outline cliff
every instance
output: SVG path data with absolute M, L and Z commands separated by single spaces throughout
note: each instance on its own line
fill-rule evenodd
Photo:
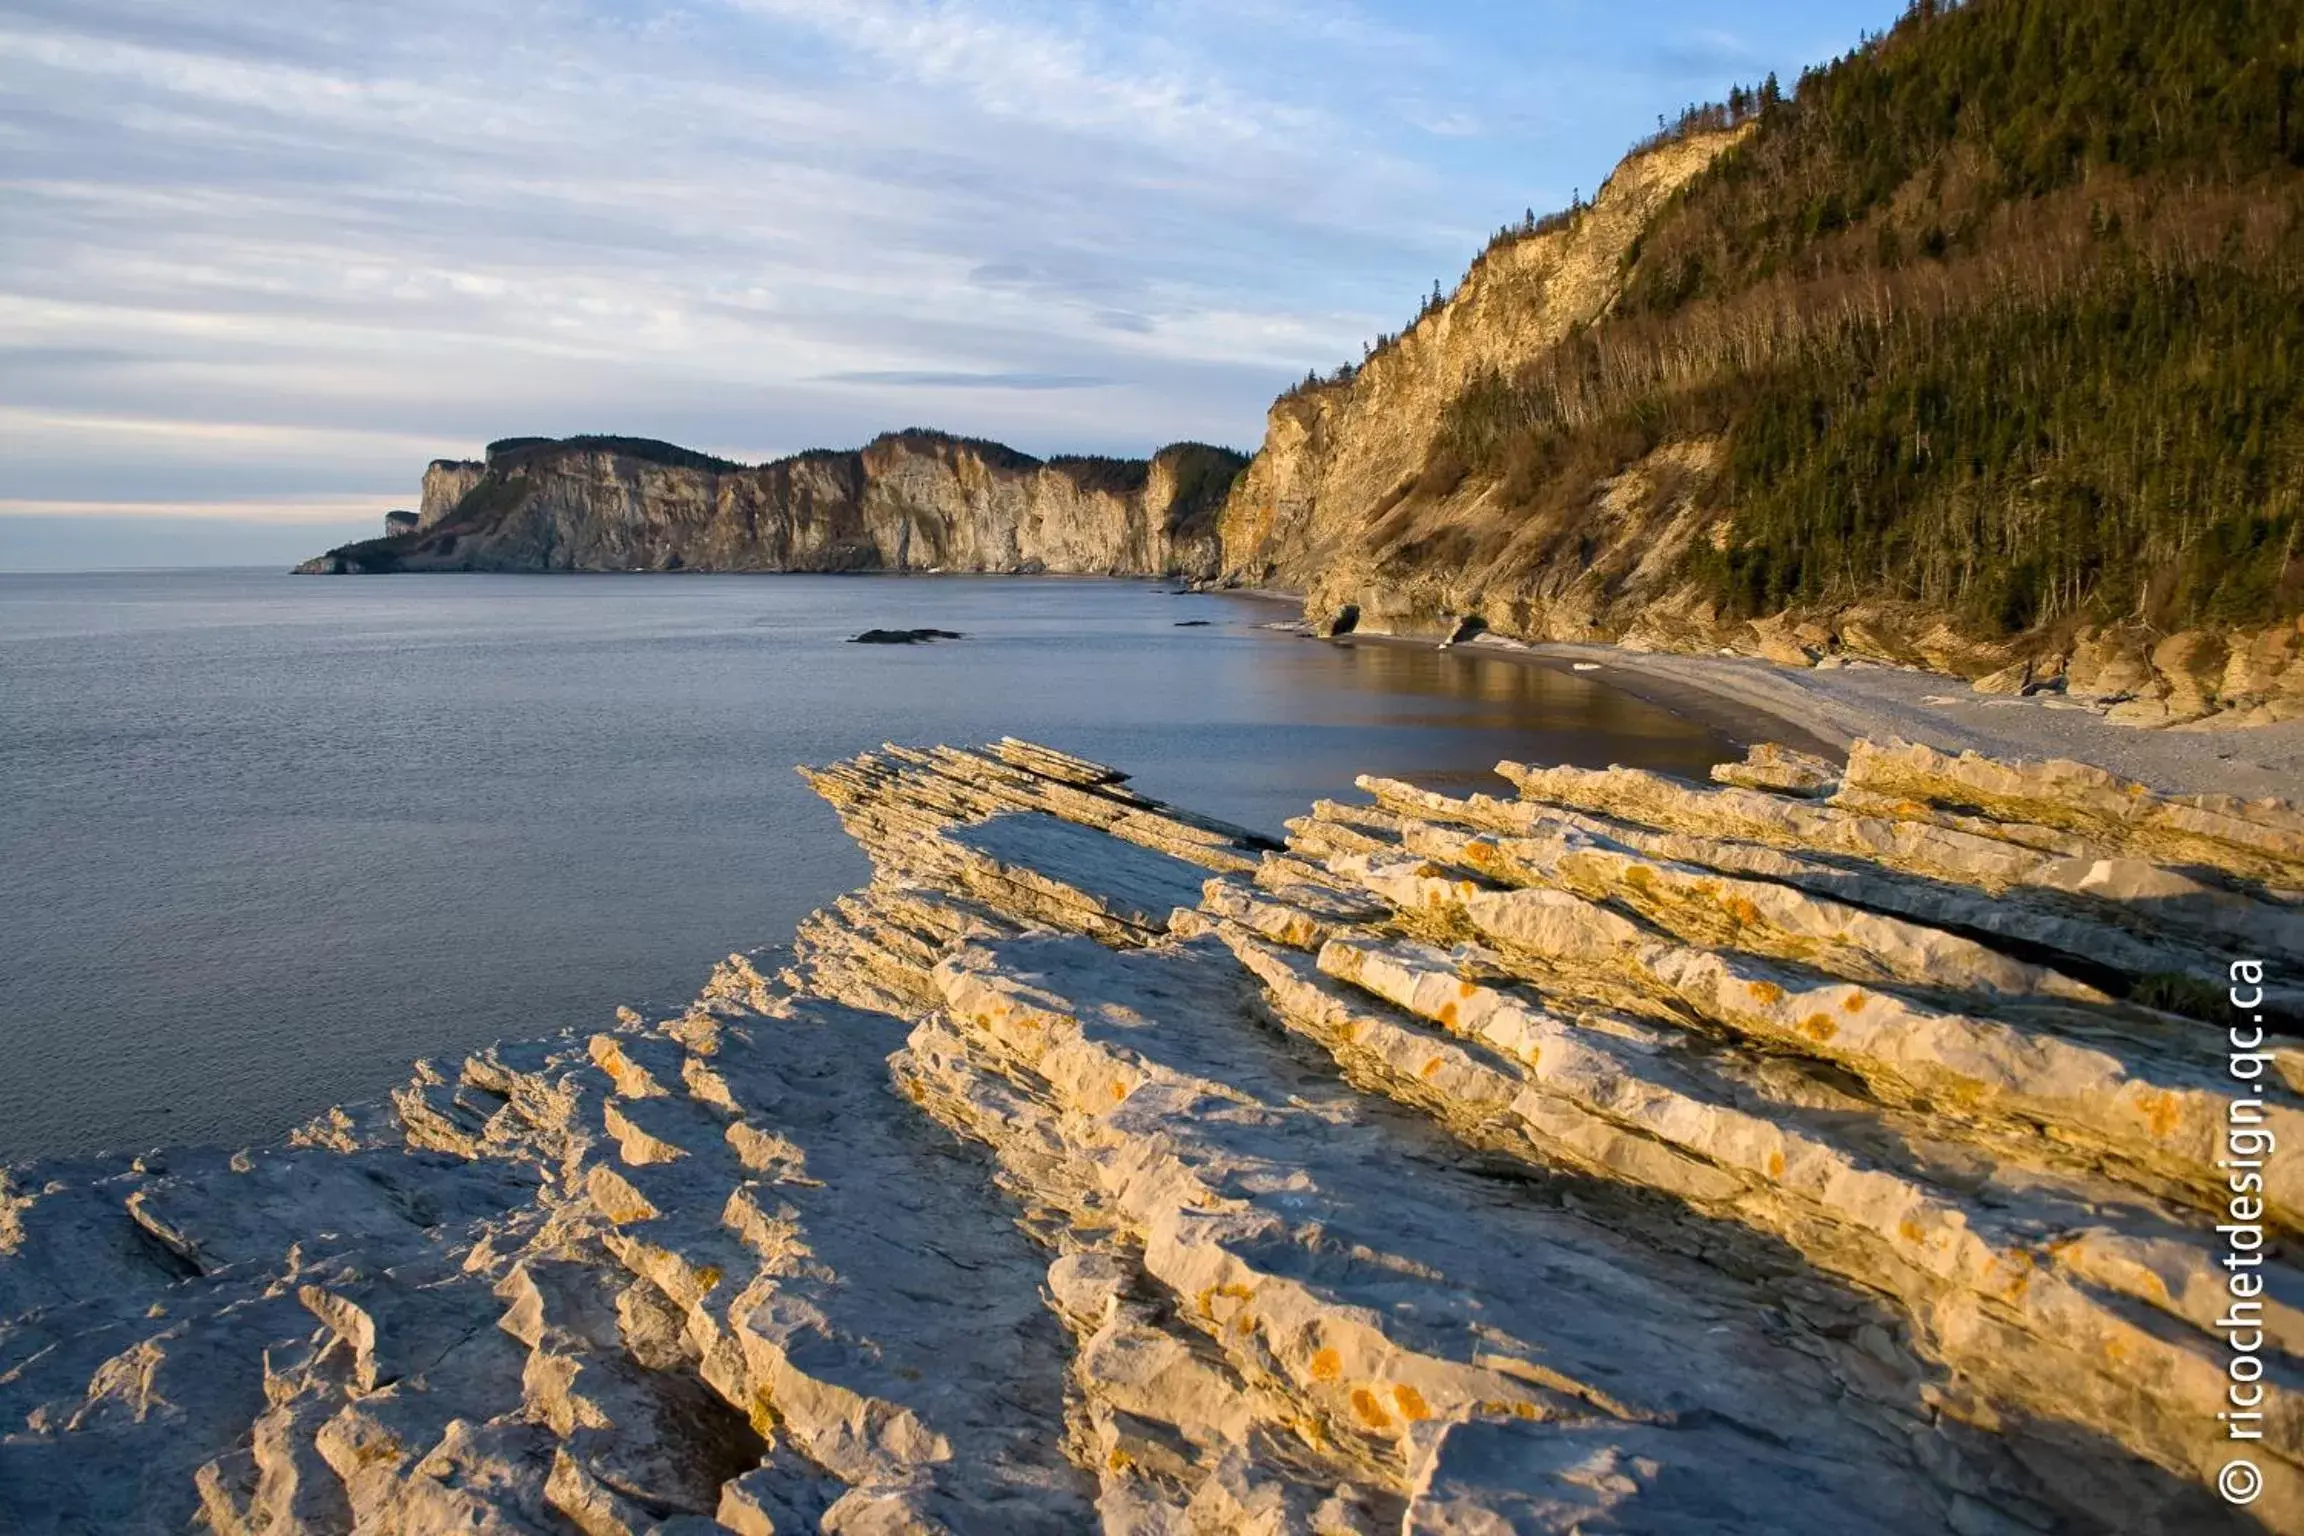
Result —
M 1399 1532 L 2304 1532 L 2304 1285 L 2299 1049 L 2280 1035 L 2228 1072 L 2226 978 L 2246 954 L 2292 985 L 2303 957 L 2304 807 L 2153 793 L 2076 763 L 2016 764 L 1859 742 L 1844 766 L 1761 748 L 1702 787 L 1642 772 L 1499 765 L 1518 794 L 1459 798 L 1371 778 L 1372 805 L 1318 804 L 1275 843 L 1133 793 L 1120 772 L 1026 742 L 975 750 L 890 748 L 806 774 L 873 862 L 871 884 L 810 917 L 779 976 L 731 956 L 684 1012 L 422 1066 L 386 1112 L 331 1112 L 280 1148 L 37 1164 L 0 1171 L 0 1524 L 20 1533 L 213 1531 L 221 1535 L 878 1531 L 974 1533 Z M 2278 1143 L 2246 1201 L 2225 1170 Z M 2221 1416 L 2243 1400 L 2259 1438 L 2228 1440 Z
M 2117 1 L 1977 0 L 1915 9 L 1892 31 L 1780 93 L 1774 83 L 1700 112 L 1625 159 L 1591 205 L 1499 234 L 1455 292 L 1364 361 L 1283 395 L 1220 518 L 1224 580 L 1303 589 L 1318 625 L 1366 632 L 1614 642 L 1642 649 L 1746 653 L 1797 666 L 1855 656 L 1955 672 L 1996 693 L 2057 689 L 2136 724 L 2304 719 L 2304 374 L 2304 126 L 2270 60 L 2292 48 L 2292 8 L 2168 8 Z
M 1216 509 L 1243 459 L 1229 451 L 1192 444 L 1172 445 L 1146 461 L 1087 458 L 1035 459 L 994 444 L 921 431 L 882 435 L 858 452 L 808 452 L 749 467 L 639 439 L 516 439 L 493 445 L 487 462 L 435 461 L 425 473 L 419 528 L 410 534 L 344 546 L 299 567 L 306 572 L 629 570 L 776 571 L 969 571 L 1208 576 L 1217 565 Z
M 428 465 L 422 480 L 418 516 L 418 531 L 436 526 L 475 488 L 488 469 L 486 463 L 474 461 L 436 460 Z
M 1280 398 L 1269 411 L 1265 441 L 1233 488 L 1220 517 L 1224 567 L 1235 578 L 1310 589 L 1316 614 L 1330 617 L 1347 602 L 1360 604 L 1362 623 L 1373 632 L 1430 632 L 1442 626 L 1441 610 L 1422 594 L 1389 594 L 1365 579 L 1407 532 L 1385 520 L 1420 489 L 1419 478 L 1441 443 L 1451 402 L 1482 378 L 1538 355 L 1604 314 L 1620 289 L 1623 255 L 1666 199 L 1741 135 L 1732 131 L 1696 134 L 1628 159 L 1577 216 L 1543 233 L 1501 241 L 1484 253 L 1454 293 L 1342 380 L 1306 383 Z M 1483 572 L 1469 563 L 1473 533 L 1493 533 L 1505 510 L 1453 499 L 1433 522 L 1457 531 L 1444 548 L 1419 548 L 1412 574 L 1478 588 Z

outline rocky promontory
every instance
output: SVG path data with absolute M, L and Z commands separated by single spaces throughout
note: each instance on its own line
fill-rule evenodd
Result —
M 1793 668 L 1858 659 L 1957 674 L 1988 695 L 2060 694 L 2138 726 L 2304 721 L 2304 377 L 2287 361 L 2304 342 L 2304 165 L 2283 86 L 2253 85 L 2295 30 L 2278 13 L 1987 0 L 1909 7 L 1894 27 L 1781 89 L 1739 90 L 1634 150 L 1590 202 L 1499 230 L 1456 287 L 1366 354 L 1283 394 L 1221 520 L 1226 580 L 1303 591 L 1318 629 L 1441 638 L 1484 631 L 1526 642 L 1610 643 L 1641 651 L 1755 656 Z M 2177 123 L 2154 92 L 2198 104 Z
M 1008 739 L 984 750 L 886 748 L 805 775 L 872 859 L 871 883 L 809 918 L 783 967 L 731 956 L 685 1011 L 422 1066 L 386 1110 L 331 1112 L 278 1149 L 33 1163 L 0 1178 L 0 1524 L 15 1532 L 649 1532 L 1761 1532 L 1765 1534 L 2304 1531 L 2304 1279 L 2287 1253 L 2304 1229 L 2295 980 L 2304 970 L 2304 807 L 2155 792 L 2074 763 L 2012 763 L 1860 741 L 1844 763 L 1763 747 L 1701 785 L 1641 771 L 1500 765 L 1513 794 L 1451 794 L 1370 778 L 1361 803 L 1317 803 L 1277 841 L 1142 797 L 1116 769 Z M 2260 1480 L 2245 1506 L 2213 1491 L 2236 1460 Z M 2251 1012 L 2273 1027 L 2235 1055 Z
M 361 574 L 412 571 L 923 571 L 1208 576 L 1218 568 L 1215 514 L 1244 459 L 1224 449 L 1177 443 L 1144 460 L 1074 457 L 1039 460 L 994 443 L 916 430 L 882 435 L 858 451 L 812 451 L 750 467 L 649 440 L 606 437 L 506 440 L 493 445 L 485 462 L 437 460 L 427 469 L 416 528 L 402 534 L 339 547 L 297 568 L 305 574 Z

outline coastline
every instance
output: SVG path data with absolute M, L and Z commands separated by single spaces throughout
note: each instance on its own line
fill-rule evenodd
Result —
M 1485 635 L 1446 648 L 1563 671 L 1570 671 L 1718 730 L 1740 748 L 1762 740 L 1841 758 L 1855 739 L 1894 737 L 1947 752 L 1971 751 L 2004 759 L 2068 758 L 2091 764 L 2168 793 L 2292 796 L 2304 778 L 2304 722 L 2220 729 L 2143 728 L 2110 722 L 2091 709 L 2057 700 L 1979 695 L 1962 678 L 1866 661 L 1830 668 L 1794 668 L 1748 657 L 1684 655 L 1561 642 L 1523 643 Z M 1356 633 L 1323 642 L 1444 648 L 1439 640 Z M 1301 606 L 1301 595 L 1270 589 L 1237 589 L 1223 594 Z
M 1367 1529 L 1503 1522 L 1560 1481 L 1559 1420 L 1640 1472 L 1622 1485 L 1675 1528 L 1695 1486 L 1704 1521 L 1822 1536 L 1869 1502 L 1891 1512 L 1881 1536 L 1934 1536 L 1963 1508 L 2026 1529 L 2207 1530 L 2224 1387 L 2217 1135 L 2259 1091 L 2180 1064 L 2132 990 L 2155 975 L 2210 973 L 2295 927 L 2279 894 L 2304 879 L 2304 819 L 2292 811 L 2203 818 L 2149 794 L 2114 803 L 2058 772 L 1859 753 L 1853 787 L 1899 799 L 1900 837 L 1879 839 L 1797 790 L 1658 783 L 1641 772 L 1515 767 L 1515 797 L 1478 801 L 1377 779 L 1375 807 L 1316 801 L 1284 841 L 1138 793 L 1125 770 L 1012 737 L 982 748 L 888 747 L 800 771 L 870 864 L 868 882 L 807 916 L 773 971 L 732 953 L 681 1009 L 420 1061 L 386 1104 L 326 1111 L 278 1143 L 0 1166 L 0 1324 L 13 1338 L 7 1401 L 26 1405 L 0 1513 L 57 1536 L 46 1510 L 108 1509 L 121 1536 L 211 1528 L 372 1530 L 545 1529 L 763 1531 L 844 1507 L 957 1530 L 1083 1530 L 1113 1506 L 1189 1515 L 1244 1478 Z M 1942 1455 L 1903 1452 L 1932 1380 L 1959 1372 L 1978 1407 Z M 2268 1170 L 2262 1212 L 2292 1228 L 2304 1178 Z M 1909 1157 L 1921 1084 L 1959 1102 Z M 2132 1364 L 2133 1394 L 2074 1391 L 2110 1358 Z M 2304 1508 L 2292 1462 L 2267 1458 L 2279 1512 Z M 1416 937 L 1437 921 L 1476 938 L 1477 963 Z M 1736 1415 L 1798 1430 L 1762 1456 Z M 1122 1446 L 1195 1447 L 1147 1472 Z M 1608 836 L 1542 832 L 1597 813 Z M 2263 1054 L 2293 1083 L 2300 1055 L 2285 1043 Z

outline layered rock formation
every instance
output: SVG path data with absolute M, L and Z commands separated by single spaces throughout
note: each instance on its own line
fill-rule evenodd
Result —
M 337 548 L 298 569 L 325 574 L 447 570 L 974 571 L 1206 576 L 1217 568 L 1215 512 L 1242 460 L 1224 450 L 1179 443 L 1148 460 L 1034 459 L 993 444 L 916 431 L 882 436 L 857 452 L 810 452 L 749 468 L 634 439 L 515 440 L 497 447 L 486 464 L 437 460 L 426 472 L 419 528 L 405 535 Z
M 1726 650 L 1800 667 L 1843 655 L 1953 672 L 1996 694 L 2054 689 L 2138 726 L 2304 720 L 2304 445 L 2292 354 L 2304 292 L 2304 178 L 2285 95 L 2243 87 L 2294 29 L 2276 14 L 1990 0 L 1910 7 L 1892 27 L 1783 90 L 1738 91 L 1626 157 L 1593 203 L 1499 232 L 1456 290 L 1366 357 L 1283 395 L 1222 517 L 1226 580 L 1304 590 L 1317 627 L 1439 637 L 1479 627 L 1526 641 L 1591 641 L 1707 655 Z M 2202 107 L 2174 125 L 2139 80 Z
M 1743 131 L 1694 134 L 1625 160 L 1586 208 L 1556 229 L 1491 246 L 1455 291 L 1344 380 L 1304 385 L 1273 404 L 1263 444 L 1230 494 L 1221 519 L 1224 569 L 1231 578 L 1307 590 L 1314 619 L 1333 625 L 1343 614 L 1369 632 L 1446 635 L 1461 615 L 1475 613 L 1495 556 L 1473 565 L 1462 557 L 1510 515 L 1508 508 L 1451 505 L 1427 518 L 1422 534 L 1447 534 L 1446 546 L 1386 575 L 1408 578 L 1397 589 L 1375 579 L 1375 565 L 1408 535 L 1382 521 L 1405 500 L 1440 443 L 1448 404 L 1477 379 L 1524 362 L 1605 313 L 1620 289 L 1626 251 L 1666 199 L 1743 135 Z M 1560 577 L 1571 584 L 1589 567 L 1633 566 L 1648 582 L 1631 600 L 1651 595 L 1685 543 L 1685 529 L 1661 544 L 1645 518 L 1617 518 L 1604 548 L 1586 551 Z M 1597 604 L 1588 602 L 1582 613 L 1556 621 L 1580 640 Z M 1528 627 L 1499 612 L 1495 627 L 1515 634 Z
M 888 749 L 807 774 L 874 862 L 870 885 L 808 919 L 780 976 L 732 956 L 682 1016 L 491 1050 L 416 1077 L 383 1112 L 333 1112 L 275 1150 L 33 1164 L 0 1178 L 0 1520 L 10 1531 L 489 1532 L 1750 1532 L 2304 1531 L 2304 1278 L 2285 1254 L 2304 1224 L 2304 1052 L 2275 1037 L 2245 1083 L 2227 1072 L 2225 973 L 2243 955 L 2292 980 L 2304 963 L 2304 809 L 2157 795 L 2074 764 L 2016 765 L 1863 744 L 1845 766 L 1764 750 L 1708 788 L 1638 772 L 1504 767 L 1518 795 L 1455 797 L 1370 779 L 1371 804 L 1317 804 L 1280 843 L 1134 795 L 1117 770 L 1008 740 L 984 751 Z M 2243 1218 L 2270 1235 L 2250 1298 L 2261 1439 L 2228 1441 L 2235 1291 L 2217 1224 Z M 2251 1212 L 2235 1217 L 2228 1163 L 2274 1141 Z M 2244 1510 L 2209 1489 L 2242 1455 L 2263 1480 Z

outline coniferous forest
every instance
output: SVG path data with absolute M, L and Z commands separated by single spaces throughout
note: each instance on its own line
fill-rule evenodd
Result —
M 1725 448 L 1697 497 L 1730 517 L 1725 537 L 1697 544 L 1684 570 L 1731 617 L 1880 596 L 1929 604 L 1997 634 L 2063 621 L 2246 624 L 2304 610 L 2304 3 L 2288 0 L 1974 0 L 1955 8 L 1921 2 L 1886 33 L 1783 89 L 1773 79 L 1685 117 L 1676 132 L 1749 124 L 1746 136 L 1675 195 L 1627 255 L 1622 297 L 1606 316 L 1508 374 L 1478 379 L 1454 401 L 1427 483 L 1473 478 L 1533 518 L 1561 515 L 1593 485 L 1666 441 L 1718 437 Z

